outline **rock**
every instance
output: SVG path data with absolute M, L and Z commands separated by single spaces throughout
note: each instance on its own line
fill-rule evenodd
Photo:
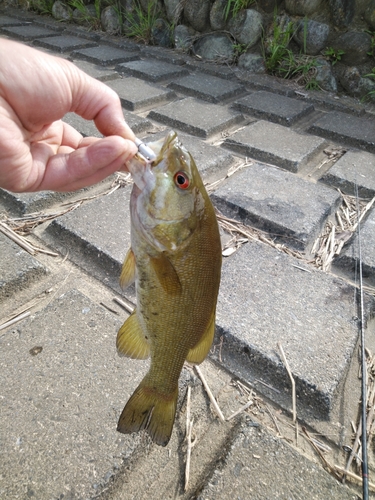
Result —
M 190 28 L 182 24 L 175 27 L 174 34 L 174 38 L 175 48 L 187 51 L 191 48 L 194 34 L 194 31 Z
M 181 7 L 180 9 L 181 1 L 179 0 L 164 0 L 164 4 L 168 21 L 172 23 L 177 24 L 181 14 Z
M 285 5 L 286 11 L 290 14 L 294 16 L 309 16 L 313 14 L 318 12 L 321 6 L 322 0 L 286 0 Z
M 355 11 L 355 0 L 328 0 L 328 2 L 331 14 L 331 19 L 334 25 L 340 27 L 345 27 L 349 25 L 353 19 Z
M 261 7 L 263 11 L 267 13 L 271 13 L 275 11 L 282 2 L 282 0 L 262 0 Z
M 210 23 L 212 30 L 222 30 L 225 28 L 227 20 L 224 17 L 224 10 L 229 0 L 215 0 L 212 6 L 210 13 Z
M 358 88 L 359 94 L 361 98 L 370 100 L 374 102 L 375 102 L 375 81 L 369 78 L 363 77 L 361 77 L 360 80 Z
M 187 22 L 196 30 L 200 32 L 207 31 L 210 27 L 210 23 L 209 19 L 210 15 L 211 1 L 209 0 L 190 0 L 185 4 L 184 11 L 184 16 Z
M 375 0 L 371 0 L 370 4 L 366 10 L 364 14 L 364 18 L 367 23 L 372 30 L 375 30 Z
M 97 14 L 95 6 L 96 5 L 90 4 L 78 9 L 74 9 L 72 15 L 73 19 L 77 24 L 90 25 L 90 21 L 94 19 L 97 19 Z
M 71 7 L 64 3 L 60 0 L 56 0 L 58 1 L 55 1 L 52 7 L 52 16 L 56 19 L 62 21 L 67 21 L 71 20 L 73 11 L 72 11 Z
M 101 17 L 101 23 L 102 29 L 106 32 L 111 34 L 115 34 L 120 33 L 121 29 L 121 24 L 118 13 L 112 6 L 108 6 L 102 10 Z
M 371 37 L 368 33 L 351 31 L 341 35 L 332 43 L 332 47 L 336 50 L 342 50 L 344 53 L 341 58 L 341 62 L 348 66 L 355 66 L 366 63 L 369 59 L 368 53 L 371 49 Z
M 248 9 L 238 12 L 240 13 L 229 21 L 228 28 L 237 41 L 239 43 L 245 45 L 249 48 L 256 44 L 262 34 L 263 26 L 263 16 L 257 11 L 253 9 Z
M 317 73 L 316 74 L 315 79 L 321 89 L 326 91 L 333 92 L 337 93 L 337 84 L 336 79 L 333 73 L 331 64 L 323 58 L 318 58 L 316 61 L 317 65 L 316 66 Z
M 155 22 L 152 28 L 152 40 L 153 44 L 158 45 L 164 47 L 171 47 L 172 45 L 171 32 L 170 27 L 164 19 L 160 18 L 155 20 Z
M 199 38 L 193 45 L 194 53 L 204 59 L 219 62 L 231 62 L 234 57 L 234 48 L 232 42 L 226 34 L 220 34 L 211 33 Z
M 294 38 L 304 53 L 311 55 L 315 55 L 319 53 L 326 47 L 326 43 L 328 38 L 330 29 L 328 24 L 322 23 L 312 20 L 301 20 L 296 23 L 296 31 Z
M 238 60 L 238 67 L 252 73 L 257 73 L 257 74 L 266 72 L 266 70 L 263 57 L 257 54 L 251 53 L 242 53 Z
M 346 67 L 344 66 L 342 70 L 339 74 L 339 81 L 344 90 L 348 93 L 353 96 L 358 96 L 361 77 L 360 73 L 357 67 Z
M 161 0 L 152 0 L 154 1 L 146 0 L 137 0 L 137 4 L 138 3 L 141 5 L 142 9 L 145 13 L 151 12 L 153 14 L 158 15 L 162 13 L 164 9 L 163 8 L 163 4 Z

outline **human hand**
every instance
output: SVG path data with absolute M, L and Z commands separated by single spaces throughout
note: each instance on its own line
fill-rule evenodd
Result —
M 11 191 L 18 192 L 46 190 L 63 191 L 72 191 L 98 182 L 117 170 L 126 169 L 125 164 L 137 151 L 134 134 L 125 122 L 119 98 L 115 92 L 104 84 L 90 77 L 67 60 L 55 57 L 18 43 L 4 39 L 0 39 L 0 186 Z M 73 112 L 88 120 L 93 120 L 98 129 L 105 137 L 100 139 L 92 137 L 85 138 L 71 126 L 60 120 L 67 112 Z

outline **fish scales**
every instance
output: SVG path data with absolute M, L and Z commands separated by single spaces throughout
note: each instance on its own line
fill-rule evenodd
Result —
M 156 152 L 156 160 L 151 164 L 129 164 L 135 182 L 131 198 L 131 248 L 125 260 L 120 281 L 126 286 L 136 276 L 137 308 L 118 333 L 117 346 L 120 353 L 136 358 L 144 359 L 151 355 L 150 369 L 126 405 L 119 419 L 118 430 L 125 433 L 146 429 L 156 443 L 165 446 L 169 441 L 174 422 L 178 392 L 178 380 L 185 360 L 196 363 L 202 362 L 211 347 L 214 333 L 216 304 L 220 280 L 221 258 L 221 247 L 219 231 L 214 210 L 192 158 L 179 142 L 176 134 L 171 132 L 162 143 L 147 144 Z

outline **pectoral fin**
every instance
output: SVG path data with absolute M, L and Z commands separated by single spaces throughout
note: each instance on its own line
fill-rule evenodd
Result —
M 119 330 L 117 337 L 116 345 L 118 353 L 134 359 L 147 359 L 150 354 L 150 346 L 140 326 L 136 311 L 134 311 Z
M 120 278 L 120 286 L 124 289 L 131 285 L 135 279 L 136 263 L 134 254 L 131 247 L 127 253 L 123 264 L 121 273 Z
M 160 256 L 156 257 L 151 257 L 150 261 L 153 268 L 161 285 L 166 293 L 170 295 L 175 295 L 181 293 L 182 289 L 182 286 L 176 270 L 175 269 L 172 263 L 169 259 L 165 254 L 161 254 Z
M 215 308 L 211 316 L 209 324 L 205 332 L 202 337 L 194 347 L 189 350 L 186 360 L 191 363 L 198 364 L 202 363 L 206 357 L 211 347 L 213 341 L 215 330 Z

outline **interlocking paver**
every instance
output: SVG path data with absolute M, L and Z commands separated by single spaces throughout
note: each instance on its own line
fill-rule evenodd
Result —
M 217 180 L 224 177 L 229 169 L 236 160 L 229 152 L 223 149 L 212 146 L 201 140 L 179 132 L 178 137 L 182 144 L 192 156 L 202 177 L 205 182 Z M 167 132 L 164 129 L 164 131 L 148 136 L 143 139 L 145 143 L 156 141 L 165 137 Z
M 224 143 L 226 147 L 252 158 L 279 166 L 293 172 L 297 172 L 315 155 L 323 148 L 325 141 L 321 138 L 309 135 L 302 135 L 286 127 L 261 120 L 245 127 L 227 138 Z
M 361 253 L 362 268 L 364 281 L 375 287 L 375 255 L 374 251 L 375 247 L 375 212 L 373 209 L 367 219 L 361 223 L 360 232 L 361 252 L 359 252 L 358 231 L 356 234 L 352 242 L 344 248 L 340 255 L 333 263 L 334 269 L 339 271 L 343 271 L 350 276 L 351 279 L 358 281 L 359 273 L 359 256 Z
M 358 151 L 348 151 L 319 179 L 324 182 L 340 189 L 346 194 L 355 196 L 358 188 L 358 197 L 367 198 L 375 196 L 375 155 L 366 152 Z
M 47 268 L 3 234 L 0 232 L 0 247 L 1 263 L 0 286 L 0 302 L 19 292 L 19 290 L 24 288 L 47 273 Z
M 188 73 L 187 69 L 180 66 L 171 64 L 163 61 L 138 60 L 125 63 L 118 64 L 115 69 L 121 73 L 122 73 L 139 78 L 143 78 L 148 81 L 157 82 L 187 75 Z
M 68 252 L 70 258 L 93 275 L 103 279 L 103 272 L 117 286 L 123 261 L 130 244 L 130 223 L 129 204 L 131 187 L 124 187 L 109 195 L 102 196 L 55 220 L 47 229 L 48 234 L 53 236 L 53 246 L 65 256 Z
M 72 58 L 80 58 L 85 60 L 91 62 L 105 66 L 113 66 L 119 63 L 129 61 L 133 61 L 139 58 L 139 54 L 137 52 L 129 51 L 112 47 L 107 45 L 100 45 L 95 47 L 79 49 L 72 52 Z
M 32 319 L 24 321 L 7 330 L 1 338 L 0 383 L 2 424 L 0 431 L 2 445 L 0 450 L 2 479 L 0 487 L 0 494 L 3 499 L 26 498 L 33 497 L 42 500 L 53 498 L 93 498 L 117 471 L 123 460 L 131 456 L 140 440 L 139 435 L 125 436 L 116 432 L 117 419 L 128 397 L 141 378 L 147 362 L 120 358 L 116 352 L 115 341 L 116 333 L 122 322 L 118 318 L 75 290 L 61 295 Z
M 309 103 L 304 102 L 284 96 L 277 95 L 266 91 L 259 91 L 251 94 L 236 101 L 233 105 L 234 109 L 237 109 L 242 112 L 263 119 L 286 126 L 292 126 L 300 119 L 305 116 L 314 111 L 314 106 Z
M 210 478 L 198 497 L 198 500 L 216 500 L 220 498 L 250 499 L 252 500 L 305 498 L 311 500 L 321 500 L 326 497 L 335 500 L 357 500 L 358 496 L 346 486 L 340 483 L 331 476 L 316 463 L 301 455 L 284 440 L 278 439 L 263 427 L 258 426 L 249 420 L 246 424 L 243 424 L 221 463 Z M 284 466 L 275 468 L 275 462 Z M 269 477 L 272 470 L 272 478 Z
M 69 52 L 73 50 L 88 47 L 92 47 L 97 45 L 95 42 L 80 38 L 63 34 L 58 36 L 50 37 L 46 39 L 38 39 L 34 40 L 34 45 L 42 47 L 59 52 Z
M 325 114 L 316 120 L 309 128 L 310 132 L 339 142 L 344 144 L 344 146 L 350 145 L 361 148 L 369 152 L 375 153 L 375 120 L 371 117 L 359 117 L 351 116 L 347 114 L 339 112 L 332 112 Z
M 48 191 L 42 191 L 31 193 L 15 193 L 1 189 L 0 190 L 0 198 L 9 208 L 13 212 L 18 215 L 40 211 L 48 207 L 69 197 L 73 193 L 67 193 Z
M 149 83 L 133 77 L 127 77 L 108 83 L 111 88 L 117 92 L 121 100 L 123 106 L 127 109 L 134 111 L 142 109 L 148 109 L 153 106 L 173 100 L 177 98 L 176 94 L 172 91 Z
M 206 138 L 218 133 L 222 132 L 243 121 L 242 114 L 221 106 L 216 106 L 210 103 L 205 103 L 191 97 L 165 105 L 165 106 L 153 109 L 148 115 L 149 118 L 153 119 L 169 126 L 200 137 Z
M 105 82 L 119 78 L 119 74 L 112 69 L 99 65 L 94 64 L 83 60 L 77 60 L 73 59 L 73 63 L 79 68 L 91 76 L 101 81 Z
M 10 26 L 27 25 L 28 23 L 28 21 L 24 21 L 8 16 L 3 15 L 1 16 L 0 17 L 0 27 Z
M 29 41 L 44 37 L 56 36 L 56 31 L 62 31 L 57 28 L 53 30 L 49 28 L 40 27 L 35 25 L 28 25 L 24 26 L 4 27 L 0 29 L 2 33 L 15 38 L 25 41 Z
M 244 88 L 242 85 L 209 75 L 195 73 L 182 78 L 177 79 L 171 82 L 168 86 L 178 92 L 208 101 L 208 102 L 219 103 L 229 98 L 244 94 Z
M 212 194 L 215 203 L 224 214 L 271 233 L 272 238 L 285 243 L 289 246 L 302 250 L 311 245 L 320 232 L 327 217 L 335 210 L 341 199 L 340 193 L 321 184 L 314 184 L 275 167 L 254 164 L 230 178 Z
M 299 416 L 310 410 L 316 418 L 327 418 L 337 395 L 337 389 L 346 376 L 348 367 L 357 344 L 358 326 L 355 320 L 354 288 L 344 281 L 315 269 L 265 244 L 253 242 L 245 245 L 230 257 L 224 260 L 217 312 L 217 324 L 219 328 L 219 335 L 223 335 L 221 356 L 224 366 L 246 380 L 259 379 L 275 388 L 271 393 L 273 399 L 281 403 L 290 387 L 289 377 L 279 354 L 278 341 L 282 345 L 296 384 L 298 397 L 297 408 Z

